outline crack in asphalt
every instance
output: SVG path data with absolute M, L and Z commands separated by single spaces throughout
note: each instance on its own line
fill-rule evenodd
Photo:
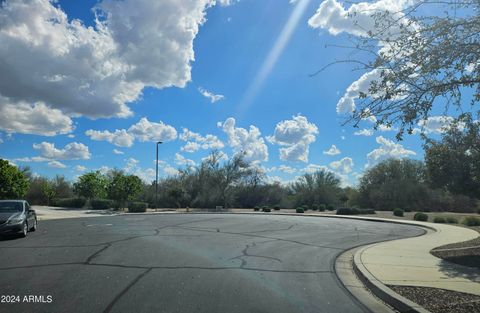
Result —
M 332 274 L 335 273 L 331 270 L 286 270 L 266 269 L 262 268 L 233 266 L 231 267 L 213 267 L 191 266 L 148 266 L 126 265 L 119 264 L 101 263 L 70 262 L 66 262 L 62 263 L 53 263 L 47 264 L 31 265 L 12 267 L 0 268 L 0 271 L 7 270 L 48 267 L 51 266 L 66 266 L 73 265 L 96 266 L 110 267 L 131 269 L 160 270 L 186 270 L 190 269 L 203 270 L 236 270 L 249 271 L 262 272 L 303 274 L 321 274 L 328 273 Z
M 178 227 L 178 228 L 196 231 L 203 232 L 217 233 L 234 235 L 250 237 L 256 238 L 271 239 L 277 241 L 286 242 L 307 246 L 321 248 L 336 250 L 342 251 L 345 249 L 341 248 L 319 245 L 312 244 L 299 241 L 266 236 L 250 234 L 251 233 L 239 233 L 235 232 L 219 231 L 213 231 L 208 228 L 186 227 Z
M 248 244 L 246 244 L 245 248 L 241 251 L 242 253 L 241 255 L 231 258 L 228 260 L 233 260 L 238 259 L 242 262 L 240 266 L 243 270 L 248 263 L 249 262 L 243 258 L 248 257 L 252 257 L 268 259 L 276 261 L 280 263 L 282 263 L 282 259 L 272 257 L 259 255 L 251 254 L 248 251 L 249 248 L 252 248 L 256 246 L 256 242 L 253 242 L 252 245 Z M 263 243 L 275 241 L 276 240 L 270 240 L 268 241 L 260 242 L 260 244 Z
M 110 312 L 113 308 L 117 301 L 121 299 L 121 297 L 129 291 L 135 284 L 152 270 L 151 268 L 150 268 L 141 273 L 128 285 L 119 293 L 118 293 L 105 309 L 103 312 L 106 313 Z

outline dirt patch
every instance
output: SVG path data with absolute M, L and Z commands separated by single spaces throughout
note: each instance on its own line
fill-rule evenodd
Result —
M 465 313 L 480 312 L 480 296 L 436 288 L 424 287 L 400 286 L 391 286 L 387 286 L 404 297 L 418 304 L 433 313 Z

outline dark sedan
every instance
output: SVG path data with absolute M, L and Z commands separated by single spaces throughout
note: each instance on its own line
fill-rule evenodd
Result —
M 27 201 L 23 200 L 0 200 L 0 234 L 19 234 L 23 237 L 27 236 L 28 231 L 35 231 L 37 228 L 37 219 L 36 212 L 32 209 Z

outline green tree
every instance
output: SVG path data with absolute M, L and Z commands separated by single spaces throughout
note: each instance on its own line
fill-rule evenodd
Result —
M 365 207 L 372 207 L 378 209 L 386 209 L 391 210 L 395 208 L 402 208 L 402 209 L 419 207 L 424 199 L 427 188 L 425 178 L 425 165 L 420 161 L 405 159 L 400 160 L 396 159 L 388 159 L 374 166 L 366 171 L 360 180 L 359 189 L 360 192 L 359 199 L 360 204 Z
M 451 126 L 442 136 L 441 140 L 439 141 L 429 139 L 424 146 L 425 150 L 425 158 L 427 169 L 429 184 L 434 188 L 440 188 L 445 189 L 454 194 L 461 194 L 476 198 L 480 198 L 480 122 L 473 120 L 470 115 L 466 115 L 460 122 Z
M 54 184 L 50 181 L 46 180 L 41 184 L 41 189 L 42 195 L 46 200 L 46 204 L 49 205 L 50 205 L 51 201 L 56 197 L 56 192 Z
M 78 181 L 74 185 L 74 191 L 77 195 L 82 196 L 88 199 L 99 198 L 105 198 L 108 181 L 106 177 L 98 171 L 95 171 L 84 174 L 78 178 Z
M 115 170 L 109 173 L 110 179 L 108 183 L 107 190 L 108 198 L 117 201 L 123 205 L 125 205 L 125 202 L 134 200 L 141 192 L 143 187 L 143 183 L 139 177 L 135 175 L 126 175 L 121 171 Z
M 307 205 L 311 208 L 315 204 L 320 204 L 320 203 L 333 205 L 338 203 L 341 189 L 340 186 L 340 180 L 332 173 L 323 169 L 311 174 L 307 173 L 300 177 L 297 181 L 292 184 L 292 188 L 297 200 L 297 205 Z
M 0 199 L 18 199 L 23 198 L 26 194 L 28 190 L 29 186 L 29 182 L 25 174 L 21 171 L 15 166 L 11 165 L 7 160 L 0 159 Z

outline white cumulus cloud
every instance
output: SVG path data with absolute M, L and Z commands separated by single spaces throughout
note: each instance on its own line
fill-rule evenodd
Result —
M 269 137 L 269 141 L 284 147 L 280 149 L 280 159 L 288 161 L 297 161 L 308 162 L 309 147 L 311 143 L 315 142 L 318 129 L 315 124 L 308 122 L 307 118 L 298 114 L 290 120 L 285 120 L 278 123 L 275 128 L 274 135 Z
M 221 149 L 225 146 L 223 142 L 219 140 L 217 136 L 209 134 L 203 136 L 197 133 L 191 131 L 184 127 L 181 135 L 180 133 L 179 139 L 183 141 L 188 141 L 181 149 L 182 151 L 191 153 L 197 151 L 201 149 L 207 150 L 216 149 Z
M 39 144 L 33 144 L 33 148 L 39 152 L 41 157 L 53 160 L 77 160 L 81 159 L 83 160 L 90 159 L 91 155 L 87 146 L 81 143 L 73 142 L 68 144 L 62 149 L 57 149 L 53 143 L 43 142 Z
M 131 147 L 134 141 L 134 137 L 131 133 L 130 135 L 125 129 L 119 130 L 118 129 L 113 132 L 107 130 L 103 131 L 92 130 L 88 130 L 84 133 L 91 138 L 90 139 L 98 141 L 107 141 L 117 146 L 122 147 Z
M 323 150 L 323 154 L 330 155 L 337 155 L 341 153 L 341 151 L 336 147 L 337 146 L 332 144 L 332 145 L 328 150 L 324 151 Z
M 267 147 L 259 129 L 251 124 L 249 130 L 245 129 L 246 128 L 235 127 L 236 122 L 234 118 L 230 117 L 220 126 L 227 135 L 229 139 L 229 144 L 236 153 L 244 153 L 246 160 L 251 162 L 268 161 L 268 147 Z
M 54 168 L 62 168 L 62 169 L 67 167 L 66 165 L 58 161 L 54 160 L 49 162 L 48 161 L 48 166 Z
M 186 158 L 180 154 L 178 153 L 176 153 L 175 156 L 175 164 L 179 165 L 180 166 L 185 166 L 189 167 L 197 165 L 196 164 L 196 162 L 190 159 Z
M 379 162 L 389 158 L 400 158 L 407 157 L 412 155 L 416 155 L 416 152 L 404 148 L 403 145 L 394 142 L 382 136 L 376 137 L 376 141 L 380 146 L 379 148 L 375 149 L 367 154 L 368 163 L 367 163 L 366 167 L 369 167 Z
M 199 87 L 198 90 L 202 96 L 203 96 L 210 100 L 211 103 L 215 103 L 216 102 L 224 99 L 225 98 L 224 95 L 219 94 L 215 94 L 201 87 Z
M 351 172 L 354 165 L 354 164 L 353 160 L 349 157 L 345 157 L 341 159 L 342 160 L 332 162 L 330 163 L 330 167 L 339 172 L 342 174 L 347 174 Z
M 44 0 L 28 1 L 4 0 L 0 7 L 0 85 L 0 112 L 9 113 L 8 124 L 1 120 L 2 129 L 9 131 L 51 135 L 70 132 L 72 128 L 70 117 L 84 116 L 92 118 L 105 117 L 126 117 L 132 114 L 128 104 L 139 99 L 145 86 L 160 89 L 174 86 L 183 88 L 191 79 L 191 64 L 194 60 L 193 42 L 201 26 L 205 21 L 206 9 L 218 2 L 210 0 L 186 1 L 172 1 L 126 0 L 122 1 L 104 0 L 97 3 L 94 9 L 96 17 L 93 26 L 87 26 L 82 21 L 68 16 L 54 0 Z M 15 126 L 24 119 L 24 113 L 35 116 L 32 111 L 47 111 L 52 114 L 38 114 L 36 119 L 31 119 L 28 127 L 23 129 Z M 222 0 L 218 4 L 227 5 L 232 1 Z

